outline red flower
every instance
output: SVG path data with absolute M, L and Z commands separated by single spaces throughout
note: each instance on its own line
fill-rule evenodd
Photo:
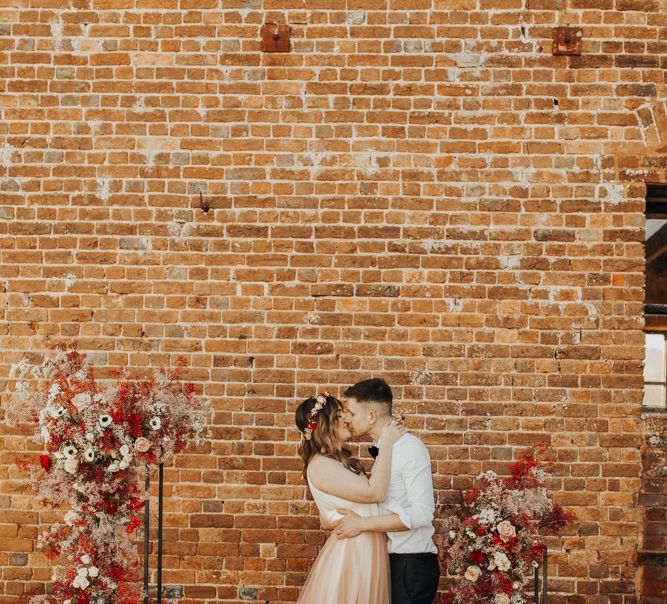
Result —
M 316 422 L 310 422 L 309 425 L 310 430 L 315 430 L 317 425 Z
M 138 437 L 143 436 L 143 432 L 142 423 L 144 418 L 138 413 L 132 413 L 127 417 L 127 421 L 130 428 L 130 433 L 134 438 Z
M 121 423 L 124 419 L 125 421 L 125 416 L 123 410 L 120 408 L 115 411 L 111 413 L 111 415 L 115 423 Z
M 469 557 L 471 561 L 471 562 L 482 563 L 484 560 L 484 555 L 479 551 L 474 551 L 470 553 Z
M 41 466 L 44 470 L 48 472 L 50 470 L 52 463 L 51 459 L 49 455 L 43 454 L 44 455 L 40 455 L 39 461 Z
M 126 532 L 129 534 L 133 532 L 135 528 L 136 528 L 141 525 L 141 521 L 135 516 L 133 516 L 128 525 L 126 528 Z

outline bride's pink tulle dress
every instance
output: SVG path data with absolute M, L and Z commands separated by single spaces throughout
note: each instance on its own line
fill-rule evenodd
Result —
M 340 540 L 332 533 L 321 550 L 312 568 L 298 599 L 298 603 L 305 604 L 390 604 L 390 579 L 386 537 L 384 533 L 368 532 L 351 539 Z M 379 515 L 377 504 L 363 504 L 348 501 L 316 489 L 309 480 L 309 486 L 322 517 L 330 523 L 334 523 L 342 517 L 335 510 L 341 507 L 353 511 L 362 516 Z

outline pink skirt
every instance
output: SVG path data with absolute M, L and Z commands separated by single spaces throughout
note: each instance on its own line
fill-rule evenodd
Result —
M 390 576 L 386 537 L 384 533 L 367 532 L 351 539 L 338 540 L 332 533 L 321 550 L 311 570 L 297 602 L 303 604 L 389 604 L 391 600 L 390 595 Z

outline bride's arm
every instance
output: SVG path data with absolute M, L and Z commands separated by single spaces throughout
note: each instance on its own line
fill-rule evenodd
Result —
M 338 462 L 330 458 L 318 456 L 311 461 L 308 470 L 308 475 L 313 485 L 321 491 L 353 502 L 366 503 L 383 502 L 388 488 L 391 468 L 391 447 L 385 447 L 386 450 L 380 453 L 376 461 L 376 467 L 370 480 L 362 475 L 358 475 L 346 469 Z
M 391 470 L 392 452 L 393 444 L 404 434 L 404 429 L 393 424 L 390 424 L 383 429 L 382 437 L 384 446 L 377 457 L 373 474 L 370 479 L 353 473 L 346 469 L 338 462 L 330 458 L 318 455 L 312 460 L 308 469 L 308 476 L 315 487 L 324 492 L 353 502 L 366 503 L 383 502 L 388 489 Z

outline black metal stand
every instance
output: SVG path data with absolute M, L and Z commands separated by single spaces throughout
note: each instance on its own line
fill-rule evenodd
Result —
M 148 590 L 149 574 L 148 564 L 149 552 L 150 513 L 150 470 L 148 464 L 145 467 L 145 486 L 144 509 L 144 572 L 143 579 L 144 595 L 143 604 L 149 604 Z
M 534 569 L 534 604 L 547 604 L 547 588 L 548 564 L 547 551 L 545 547 L 543 554 L 542 567 L 542 599 L 540 603 L 539 586 L 540 581 L 539 578 L 539 566 Z
M 143 604 L 149 604 L 149 551 L 150 517 L 150 467 L 146 464 L 145 489 L 144 524 L 144 575 L 143 579 L 144 595 Z M 158 521 L 157 572 L 157 603 L 161 604 L 162 600 L 162 538 L 163 516 L 163 485 L 164 475 L 162 462 L 158 467 Z
M 163 515 L 163 464 L 159 463 L 159 477 L 158 510 L 158 545 L 157 578 L 157 603 L 161 604 L 162 600 L 162 537 Z

